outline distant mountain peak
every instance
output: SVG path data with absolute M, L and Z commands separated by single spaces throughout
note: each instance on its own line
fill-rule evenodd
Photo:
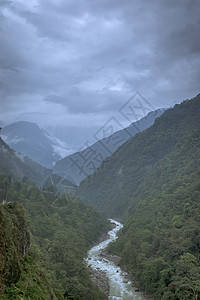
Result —
M 54 139 L 48 135 L 48 134 L 45 130 L 40 128 L 36 123 L 25 121 L 18 121 L 6 126 L 1 130 L 0 134 L 3 139 L 10 147 L 16 151 L 21 153 L 29 157 L 38 163 L 46 167 L 52 167 L 53 164 L 62 157 L 57 151 L 56 151 L 58 147 L 61 147 L 57 139 Z

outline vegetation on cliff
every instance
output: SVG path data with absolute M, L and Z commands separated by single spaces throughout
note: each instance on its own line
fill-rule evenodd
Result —
M 2 271 L 0 275 L 1 279 L 1 285 L 2 299 L 32 299 L 107 299 L 91 282 L 83 259 L 86 254 L 87 250 L 108 227 L 108 223 L 106 219 L 94 211 L 91 206 L 79 200 L 68 195 L 60 197 L 57 205 L 53 205 L 53 199 L 54 195 L 41 192 L 34 184 L 28 181 L 25 183 L 11 179 L 8 184 L 7 200 L 11 203 L 1 205 L 1 248 L 0 248 Z M 0 175 L 1 185 L 5 185 L 9 178 Z M 26 216 L 23 209 L 20 204 L 24 207 L 29 219 L 29 232 L 27 226 Z M 4 199 L 4 191 L 0 194 Z M 31 236 L 31 248 L 30 245 L 30 234 Z

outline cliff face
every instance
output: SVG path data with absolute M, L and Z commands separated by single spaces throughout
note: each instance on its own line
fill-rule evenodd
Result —
M 28 251 L 30 244 L 30 236 L 28 231 L 27 224 L 24 211 L 20 205 L 15 203 L 9 203 L 4 205 L 0 205 L 0 291 L 2 292 L 9 286 L 19 280 L 21 272 L 23 260 L 28 253 Z
M 26 300 L 31 299 L 45 300 L 48 299 L 57 300 L 57 299 L 47 278 L 38 261 L 37 248 L 34 244 L 30 243 L 30 235 L 28 229 L 28 224 L 23 207 L 17 203 L 8 203 L 6 204 L 0 204 L 0 300 L 8 300 L 10 299 L 15 300 L 22 299 Z

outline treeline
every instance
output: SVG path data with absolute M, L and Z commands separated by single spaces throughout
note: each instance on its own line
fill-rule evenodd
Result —
M 31 235 L 31 245 L 27 255 L 19 261 L 19 271 L 18 278 L 13 282 L 10 275 L 10 281 L 6 281 L 4 288 L 4 299 L 83 299 L 87 300 L 92 299 L 107 299 L 91 282 L 83 258 L 85 257 L 87 250 L 109 226 L 107 220 L 103 216 L 96 213 L 92 207 L 76 198 L 66 195 L 59 196 L 50 189 L 48 193 L 40 190 L 32 183 L 26 179 L 24 184 L 17 180 L 10 179 L 4 176 L 0 176 L 1 187 L 8 185 L 7 200 L 11 203 L 0 206 L 2 210 L 13 208 L 12 215 L 15 215 L 17 210 L 20 210 L 18 203 L 22 204 L 27 214 L 29 221 L 29 228 Z M 12 240 L 12 226 L 8 227 L 6 218 L 2 224 L 2 230 L 7 226 L 6 236 L 10 236 L 11 241 L 7 249 L 15 249 L 15 240 Z M 22 213 L 20 230 L 25 231 L 23 224 L 23 213 Z M 0 192 L 1 200 L 5 199 L 5 190 Z M 8 260 L 7 252 L 4 252 L 4 260 Z M 2 252 L 5 246 L 1 246 L 0 251 Z M 55 204 L 55 197 L 59 197 Z M 12 270 L 16 266 L 11 266 L 11 274 Z M 49 290 L 44 288 L 49 285 Z
M 119 216 L 125 221 L 124 227 L 117 242 L 110 246 L 110 251 L 121 256 L 123 262 L 139 280 L 143 289 L 150 293 L 156 299 L 169 299 L 173 300 L 182 299 L 200 299 L 200 213 L 200 95 L 191 100 L 186 101 L 165 112 L 161 117 L 156 120 L 154 125 L 142 133 L 137 134 L 134 138 L 125 144 L 101 165 L 95 174 L 87 179 L 81 184 L 79 194 L 90 201 L 97 209 L 107 212 L 107 216 Z M 96 189 L 97 198 L 91 197 Z

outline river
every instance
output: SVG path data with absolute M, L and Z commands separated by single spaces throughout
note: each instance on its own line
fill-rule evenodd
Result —
M 137 292 L 132 283 L 128 278 L 126 273 L 121 270 L 119 266 L 116 265 L 111 261 L 101 257 L 100 255 L 102 250 L 106 248 L 109 243 L 117 239 L 117 233 L 123 226 L 122 224 L 114 220 L 110 219 L 111 223 L 113 223 L 117 226 L 115 228 L 108 232 L 108 239 L 105 240 L 92 248 L 88 252 L 88 256 L 86 260 L 87 263 L 92 269 L 104 271 L 109 280 L 109 294 L 108 298 L 111 299 L 134 300 L 145 300 L 144 296 L 139 292 Z

